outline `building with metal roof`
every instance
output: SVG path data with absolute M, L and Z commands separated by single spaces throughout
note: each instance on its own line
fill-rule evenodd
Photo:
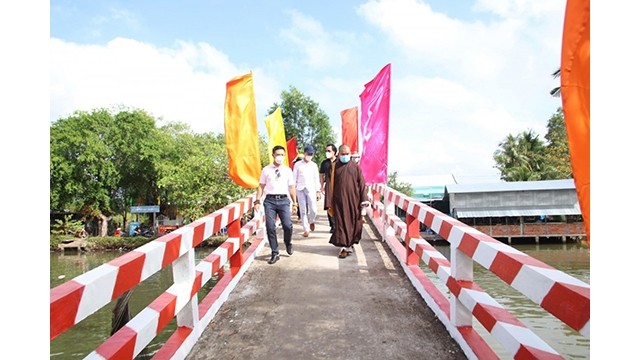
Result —
M 580 209 L 573 179 L 490 183 L 476 184 L 451 184 L 446 186 L 445 197 L 448 202 L 450 214 L 457 218 L 540 216 L 581 215 Z
M 540 237 L 551 238 L 560 238 L 564 241 L 568 237 L 582 237 L 586 235 L 581 216 L 581 212 L 573 179 L 556 180 L 470 184 L 450 184 L 445 187 L 444 202 L 448 207 L 444 212 L 493 237 L 500 238 L 507 238 L 510 243 L 513 238 L 534 238 L 537 242 Z

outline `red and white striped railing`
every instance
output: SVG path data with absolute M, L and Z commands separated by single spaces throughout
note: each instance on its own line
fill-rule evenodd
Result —
M 122 328 L 95 349 L 87 358 L 96 359 L 133 359 L 157 336 L 172 319 L 176 317 L 177 329 L 154 357 L 166 359 L 184 359 L 200 335 L 264 245 L 264 217 L 255 218 L 241 227 L 241 218 L 252 206 L 255 198 L 253 194 L 178 229 L 52 289 L 50 293 L 50 340 L 52 340 L 166 266 L 172 265 L 174 284 L 135 316 Z M 195 263 L 194 248 L 226 226 L 228 239 L 198 264 Z M 216 274 L 221 274 L 212 290 L 198 303 L 197 292 Z M 243 244 L 254 234 L 256 240 L 243 252 Z
M 405 271 L 418 291 L 461 346 L 469 358 L 497 358 L 495 352 L 473 329 L 472 322 L 474 318 L 516 359 L 562 359 L 561 355 L 473 282 L 473 262 L 478 263 L 582 335 L 589 339 L 590 321 L 590 286 L 583 282 L 517 250 L 463 223 L 382 184 L 373 184 L 372 189 L 374 200 L 369 213 L 377 230 L 389 245 L 402 264 Z M 451 244 L 451 262 L 421 237 L 419 233 L 419 224 L 423 223 Z M 431 282 L 419 265 L 421 259 L 451 291 L 449 299 Z M 395 206 L 406 211 L 406 223 L 395 215 Z M 384 204 L 380 202 L 381 194 L 384 198 Z

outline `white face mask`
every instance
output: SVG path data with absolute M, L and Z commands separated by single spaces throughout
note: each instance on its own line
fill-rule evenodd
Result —
M 326 157 L 327 158 L 332 158 L 333 154 L 333 152 L 328 151 L 325 153 Z
M 306 162 L 310 162 L 313 156 L 311 155 L 306 155 L 305 154 L 304 159 Z
M 282 164 L 282 163 L 284 159 L 284 155 L 278 155 L 274 157 L 275 162 L 278 164 Z
M 360 157 L 352 157 L 352 159 L 356 164 L 359 163 L 360 159 Z

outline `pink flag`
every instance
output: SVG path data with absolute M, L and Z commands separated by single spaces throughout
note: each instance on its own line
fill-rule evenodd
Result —
M 342 144 L 347 144 L 350 148 L 352 153 L 359 152 L 358 143 L 359 143 L 358 128 L 358 107 L 353 107 L 348 109 L 343 110 L 340 112 L 342 121 Z
M 361 104 L 361 122 L 362 144 L 361 159 L 360 163 L 365 181 L 369 184 L 376 183 L 382 183 L 386 184 L 387 179 L 388 159 L 388 140 L 390 97 L 390 86 L 391 64 L 389 63 L 378 73 L 374 79 L 365 85 L 365 90 L 360 94 Z

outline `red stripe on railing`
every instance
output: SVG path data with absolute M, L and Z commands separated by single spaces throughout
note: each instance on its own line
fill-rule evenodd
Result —
M 494 329 L 493 328 L 498 321 L 510 324 L 521 327 L 525 327 L 523 323 L 516 318 L 505 309 L 501 307 L 497 307 L 487 304 L 477 303 L 472 312 L 478 321 L 490 332 Z
M 552 287 L 541 303 L 541 306 L 551 313 L 562 319 L 565 323 L 574 329 L 581 329 L 590 320 L 590 289 L 578 286 L 562 283 L 555 283 Z
M 191 297 L 195 296 L 197 293 L 202 287 L 203 274 L 202 271 L 196 271 L 196 275 L 194 281 L 191 292 Z
M 561 359 L 565 359 L 561 355 L 547 352 L 543 350 L 523 345 L 520 346 L 514 357 L 515 360 L 543 359 L 551 360 L 556 359 L 560 360 Z
M 52 340 L 60 334 L 75 324 L 75 318 L 77 314 L 84 289 L 84 285 L 80 284 L 73 280 L 53 288 L 50 292 L 50 340 Z
M 153 241 L 164 242 L 165 246 L 164 254 L 162 262 L 162 268 L 170 264 L 179 257 L 180 252 L 181 238 L 181 234 L 173 233 L 169 233 Z
M 152 359 L 159 359 L 163 360 L 172 358 L 180 347 L 193 331 L 193 329 L 189 327 L 183 326 L 179 326 L 176 330 L 172 335 L 162 347 L 154 356 Z
M 173 318 L 175 316 L 177 300 L 177 296 L 168 292 L 164 292 L 148 305 L 148 309 L 149 308 L 156 311 L 159 315 L 158 320 L 158 324 L 156 330 L 156 334 L 160 332 Z
M 193 223 L 186 226 L 190 226 L 193 224 L 193 247 L 195 247 L 201 243 L 204 239 L 204 232 L 206 223 L 204 222 L 200 222 L 196 224 L 194 223 Z
M 134 250 L 108 262 L 107 264 L 117 267 L 118 271 L 111 298 L 112 300 L 118 297 L 128 290 L 140 283 L 142 271 L 146 257 L 145 253 L 141 253 Z
M 124 326 L 106 341 L 97 347 L 95 351 L 96 353 L 106 359 L 133 359 L 137 334 L 134 330 L 126 326 Z

